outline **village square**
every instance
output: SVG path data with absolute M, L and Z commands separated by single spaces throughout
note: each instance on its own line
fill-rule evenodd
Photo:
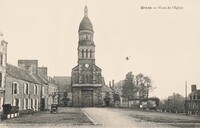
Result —
M 103 51 L 96 51 L 97 47 L 95 39 L 97 35 L 94 27 L 99 25 L 98 23 L 93 26 L 93 22 L 90 19 L 90 6 L 86 5 L 82 7 L 82 12 L 73 12 L 83 14 L 80 22 L 76 24 L 77 32 L 77 37 L 76 48 L 72 54 L 77 54 L 76 62 L 78 63 L 71 68 L 70 75 L 56 75 L 50 76 L 49 73 L 50 68 L 42 65 L 46 65 L 43 60 L 41 65 L 40 60 L 27 58 L 23 59 L 18 58 L 17 65 L 8 62 L 10 56 L 9 45 L 13 45 L 6 41 L 3 30 L 0 31 L 0 118 L 0 128 L 33 127 L 107 127 L 119 128 L 128 127 L 161 127 L 165 128 L 184 127 L 200 127 L 200 122 L 199 118 L 200 114 L 200 91 L 197 84 L 188 84 L 187 80 L 183 81 L 182 87 L 184 91 L 184 95 L 176 91 L 172 92 L 167 97 L 163 98 L 152 94 L 157 88 L 154 84 L 154 78 L 142 71 L 136 74 L 131 68 L 127 69 L 122 80 L 116 80 L 115 78 L 108 80 L 104 75 L 104 68 L 101 67 L 96 54 L 102 53 L 102 57 L 108 65 L 112 62 L 107 61 Z M 125 68 L 134 59 L 131 55 L 122 56 Z M 45 58 L 54 59 L 60 58 L 59 57 L 55 58 L 49 55 Z M 115 48 L 115 46 L 110 47 L 104 45 L 103 47 Z M 52 51 L 59 55 L 59 51 Z M 41 55 L 46 52 L 41 51 L 40 54 Z M 117 68 L 122 70 L 123 70 L 122 66 Z M 37 48 L 33 50 L 37 53 Z M 131 67 L 136 68 L 133 64 Z M 122 49 L 119 53 L 123 52 Z M 71 61 L 75 59 L 69 60 L 67 61 Z

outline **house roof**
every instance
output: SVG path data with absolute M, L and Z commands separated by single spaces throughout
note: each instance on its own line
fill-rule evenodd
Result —
M 114 92 L 110 87 L 106 85 L 102 85 L 102 91 L 105 92 Z
M 10 64 L 7 64 L 6 69 L 6 75 L 10 77 L 26 81 L 38 84 L 40 84 L 40 82 L 34 77 L 35 76 L 31 74 L 26 70 Z
M 124 80 L 122 80 L 120 81 L 116 83 L 115 82 L 114 88 L 115 92 L 116 92 L 121 95 L 122 93 L 122 91 Z
M 38 81 L 39 81 L 39 83 L 48 85 L 49 82 L 42 76 L 38 74 L 33 74 L 34 78 Z

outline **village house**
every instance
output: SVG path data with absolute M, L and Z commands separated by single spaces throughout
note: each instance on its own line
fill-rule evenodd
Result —
M 105 85 L 103 85 L 102 88 L 101 94 L 103 98 L 103 102 L 102 106 L 107 107 L 113 107 L 114 105 L 114 92 L 109 86 Z
M 18 66 L 22 68 L 27 70 L 28 71 L 40 82 L 42 86 L 41 87 L 41 103 L 40 107 L 41 111 L 48 110 L 50 109 L 52 103 L 57 103 L 57 84 L 55 83 L 55 79 L 49 76 L 48 75 L 48 71 L 47 67 L 38 67 L 38 60 L 18 60 Z
M 42 106 L 43 104 L 42 108 L 41 106 L 42 110 L 49 110 L 51 106 L 51 104 L 58 104 L 58 93 L 57 95 L 58 89 L 58 85 L 56 83 L 55 79 L 52 77 L 48 76 L 48 68 L 46 67 L 38 67 L 38 76 L 40 76 L 41 80 L 42 83 L 43 81 L 43 85 L 44 85 L 42 89 Z
M 6 78 L 5 99 L 5 104 L 11 104 L 11 106 L 18 106 L 19 109 L 19 113 L 24 113 L 36 111 L 40 111 L 49 110 L 51 106 L 51 104 L 56 103 L 57 103 L 57 85 L 52 77 L 47 76 L 47 68 L 45 67 L 38 67 L 38 60 L 18 60 L 18 66 L 10 65 L 12 64 L 7 64 L 6 69 Z
M 187 102 L 187 106 L 186 106 L 188 110 L 188 113 L 191 114 L 200 114 L 200 89 L 197 90 L 197 89 L 196 85 L 191 85 L 191 92 L 188 96 L 188 100 L 185 102 Z
M 6 76 L 6 68 L 7 58 L 6 60 L 7 56 L 7 43 L 8 42 L 4 41 L 3 36 L 3 34 L 0 30 L 0 117 L 1 117 L 3 109 L 2 104 L 3 106 L 4 102 L 5 97 L 4 99 L 5 93 L 5 86 L 6 82 L 5 84 Z
M 11 106 L 18 106 L 19 108 L 20 113 L 25 113 L 28 111 L 38 111 L 40 107 L 40 99 L 41 95 L 40 93 L 41 89 L 41 85 L 39 81 L 32 75 L 27 71 L 26 70 L 16 66 L 9 64 L 7 64 L 6 71 L 6 80 L 5 99 L 5 104 L 11 104 Z

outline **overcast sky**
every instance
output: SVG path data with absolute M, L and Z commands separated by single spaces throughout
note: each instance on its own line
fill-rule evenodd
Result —
M 0 0 L 0 27 L 4 34 L 4 38 L 8 43 L 8 63 L 17 65 L 17 59 L 35 59 L 39 60 L 39 66 L 47 66 L 49 75 L 52 76 L 70 76 L 72 68 L 77 65 L 78 28 L 84 14 L 84 6 L 87 4 L 89 12 L 89 17 L 93 25 L 94 31 L 94 39 L 96 46 L 96 65 L 102 68 L 102 73 L 105 78 L 106 83 L 113 79 L 117 82 L 125 78 L 126 73 L 132 71 L 134 75 L 142 73 L 152 78 L 153 84 L 156 88 L 151 94 L 151 96 L 156 96 L 163 99 L 174 92 L 183 95 L 185 94 L 185 81 L 188 81 L 188 92 L 190 92 L 190 84 L 196 84 L 200 88 L 200 0 L 112 0 L 24 0 Z M 171 9 L 146 9 L 142 10 L 140 6 L 148 6 L 152 7 L 163 6 L 179 6 L 184 8 L 179 10 Z M 130 60 L 126 62 L 125 57 L 130 55 Z

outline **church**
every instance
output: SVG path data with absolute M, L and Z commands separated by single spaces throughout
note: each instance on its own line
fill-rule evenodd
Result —
M 71 76 L 71 81 L 72 101 L 72 106 L 75 107 L 92 107 L 103 106 L 103 104 L 105 104 L 110 107 L 112 96 L 112 91 L 109 87 L 105 85 L 104 79 L 102 76 L 102 70 L 95 63 L 95 46 L 93 38 L 94 30 L 93 31 L 93 26 L 88 16 L 88 10 L 87 6 L 85 6 L 84 11 L 84 16 L 81 22 L 80 23 L 78 32 L 79 36 L 77 52 L 78 52 L 78 64 L 72 69 Z M 104 97 L 107 95 L 107 98 Z M 107 92 L 104 91 L 106 90 Z

